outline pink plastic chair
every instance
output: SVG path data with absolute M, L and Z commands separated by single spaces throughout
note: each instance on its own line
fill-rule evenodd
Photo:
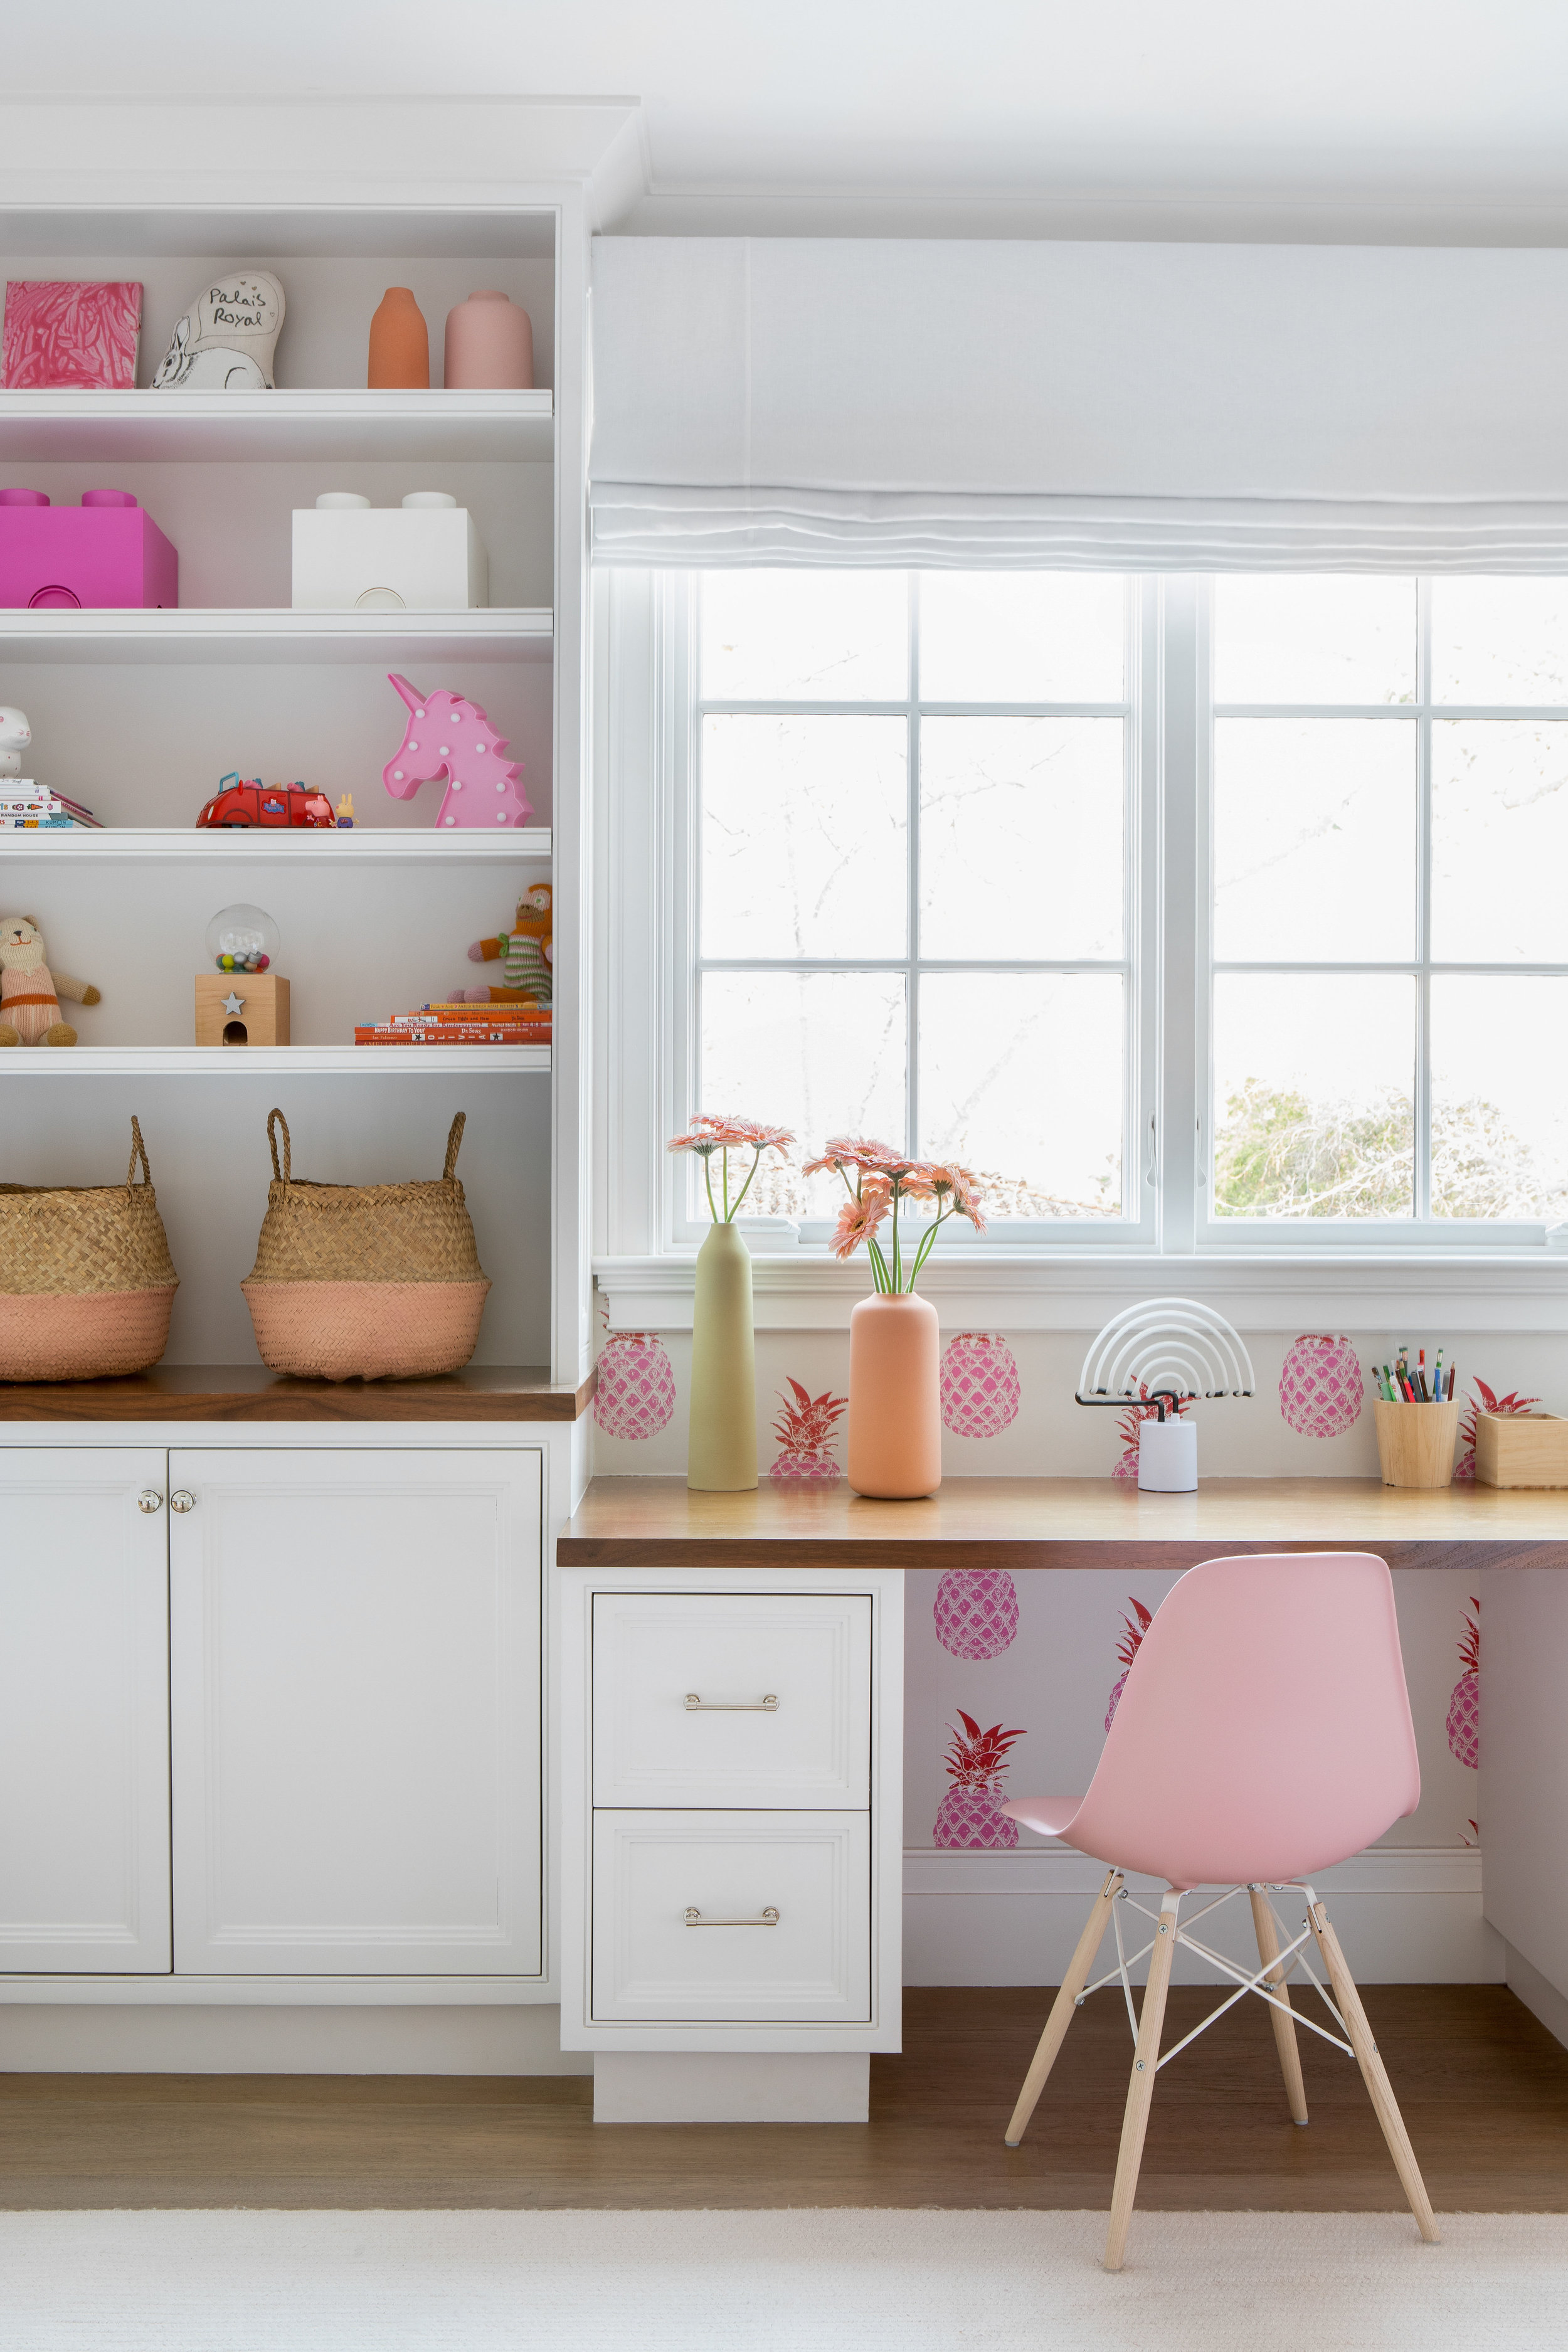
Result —
M 1287 1978 L 1300 1963 L 1348 2039 L 1299 2020 L 1356 2059 L 1423 2239 L 1438 2236 L 1423 2181 L 1352 1978 L 1310 1876 L 1360 1852 L 1417 1805 L 1421 1784 L 1388 1568 L 1373 1554 L 1330 1552 L 1226 1558 L 1194 1568 L 1173 1588 L 1144 1634 L 1086 1796 L 1014 1800 L 1004 1812 L 1110 1865 L 1023 2085 L 1005 2138 L 1018 2145 L 1081 1999 L 1107 1924 L 1130 1897 L 1123 1878 L 1130 1869 L 1169 1882 L 1158 1915 L 1133 1904 L 1155 1927 L 1142 1952 L 1126 1954 L 1117 1915 L 1118 1974 L 1132 2014 L 1128 1967 L 1150 1952 L 1115 2183 L 1104 2266 L 1121 2267 L 1157 2068 L 1248 1991 L 1268 2000 L 1291 2115 L 1303 2126 L 1308 2114 Z M 1196 1886 L 1249 1893 L 1261 1966 L 1249 1976 L 1180 1926 L 1181 1900 Z M 1237 1983 L 1237 1990 L 1162 2059 L 1158 2049 L 1176 1946 L 1185 1945 Z M 1289 1939 L 1268 1896 L 1286 1888 L 1305 1897 L 1302 1931 Z M 1314 1939 L 1333 1990 L 1331 2000 L 1303 1957 Z

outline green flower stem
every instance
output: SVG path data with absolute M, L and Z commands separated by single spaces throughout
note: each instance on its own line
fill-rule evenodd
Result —
M 755 1150 L 752 1167 L 746 1177 L 730 1213 L 731 1220 L 736 1216 L 754 1177 L 761 1159 L 763 1147 L 759 1145 Z
M 728 1146 L 724 1146 L 722 1151 L 721 1183 L 724 1206 L 724 1222 L 730 1222 L 731 1214 L 729 1200 L 728 1154 Z
M 930 1255 L 941 1225 L 953 1213 L 950 1210 L 943 1210 L 934 1220 L 922 1239 L 910 1278 L 910 1289 L 913 1290 L 920 1273 Z
M 712 1222 L 716 1223 L 719 1220 L 718 1211 L 712 1192 L 710 1178 L 710 1163 L 711 1152 L 700 1153 L 703 1168 L 706 1191 Z
M 873 1269 L 875 1286 L 879 1294 L 887 1295 L 891 1293 L 893 1286 L 884 1255 L 880 1246 L 873 1237 L 868 1235 L 868 1248 Z
M 900 1196 L 900 1188 L 895 1183 L 892 1188 L 893 1263 L 893 1289 L 896 1294 L 901 1294 L 903 1288 L 899 1225 Z

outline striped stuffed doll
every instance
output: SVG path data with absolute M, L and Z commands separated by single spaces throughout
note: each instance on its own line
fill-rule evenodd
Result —
M 0 1047 L 25 1045 L 70 1047 L 77 1043 L 77 1031 L 61 1018 L 60 996 L 89 1006 L 101 1001 L 100 990 L 66 973 L 50 973 L 40 928 L 27 917 L 0 917 Z
M 552 889 L 548 883 L 531 886 L 519 900 L 512 930 L 471 943 L 468 952 L 471 961 L 500 961 L 503 984 L 454 990 L 453 1002 L 508 1003 L 531 1003 L 548 1008 L 552 1002 Z

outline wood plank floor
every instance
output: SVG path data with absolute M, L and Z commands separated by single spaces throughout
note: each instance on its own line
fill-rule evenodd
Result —
M 586 2079 L 8 2075 L 0 2078 L 0 2206 L 9 2209 L 125 2207 L 428 2208 L 900 2206 L 1089 2208 L 1108 2207 L 1131 2048 L 1124 2011 L 1107 1992 L 1079 2014 L 1023 2148 L 1009 2152 L 1000 2137 L 1049 1999 L 1037 1990 L 910 1990 L 904 2056 L 872 2059 L 871 2121 L 865 2126 L 594 2126 Z M 1310 2034 L 1300 2036 L 1312 2123 L 1301 2131 L 1288 2117 L 1264 2011 L 1246 2002 L 1159 2077 L 1139 2203 L 1169 2210 L 1397 2210 L 1403 2201 L 1354 2066 Z M 1370 1987 L 1364 1997 L 1436 2207 L 1452 2210 L 1568 2211 L 1568 2054 L 1504 1987 Z M 1192 2025 L 1213 1997 L 1178 1988 L 1169 1999 L 1167 2044 Z

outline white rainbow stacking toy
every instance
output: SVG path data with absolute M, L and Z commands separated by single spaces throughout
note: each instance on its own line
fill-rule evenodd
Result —
M 1147 1402 L 1157 1404 L 1157 1418 L 1144 1421 L 1140 1427 L 1138 1487 L 1147 1492 L 1188 1492 L 1197 1488 L 1196 1427 L 1165 1406 L 1229 1395 L 1251 1396 L 1255 1386 L 1253 1369 L 1244 1343 L 1227 1320 L 1199 1302 L 1180 1298 L 1143 1301 L 1111 1319 L 1089 1347 L 1075 1397 L 1078 1404 L 1117 1407 Z

